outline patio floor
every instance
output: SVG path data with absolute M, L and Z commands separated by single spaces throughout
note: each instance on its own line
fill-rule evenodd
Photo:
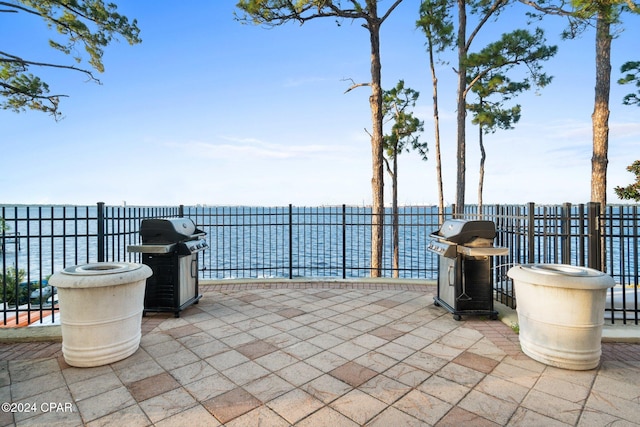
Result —
M 213 426 L 442 426 L 591 426 L 640 424 L 640 343 L 604 343 L 600 368 L 588 371 L 568 371 L 540 364 L 521 353 L 517 334 L 502 322 L 470 317 L 456 322 L 446 310 L 433 306 L 434 286 L 312 282 L 304 284 L 267 284 L 202 286 L 203 299 L 176 318 L 171 314 L 154 314 L 143 317 L 143 336 L 137 353 L 114 364 L 93 368 L 74 368 L 64 363 L 59 342 L 0 344 L 0 401 L 14 403 L 15 413 L 0 411 L 0 425 L 40 425 Z

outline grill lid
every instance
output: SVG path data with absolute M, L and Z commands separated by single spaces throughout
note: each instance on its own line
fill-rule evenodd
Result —
M 444 222 L 439 230 L 432 234 L 433 237 L 446 240 L 456 244 L 463 244 L 468 243 L 477 238 L 494 240 L 496 233 L 494 221 L 475 220 L 449 219 Z
M 168 244 L 181 242 L 194 239 L 206 235 L 205 232 L 197 228 L 192 220 L 188 218 L 171 218 L 167 219 L 143 219 L 140 226 L 140 235 L 144 244 Z

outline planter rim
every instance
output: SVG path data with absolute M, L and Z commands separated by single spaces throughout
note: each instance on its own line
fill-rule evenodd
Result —
M 151 268 L 146 265 L 142 264 L 122 262 L 100 262 L 94 263 L 82 264 L 68 267 L 52 276 L 49 280 L 50 284 L 59 288 L 90 288 L 122 285 L 143 280 L 151 276 L 152 272 Z
M 605 273 L 591 268 L 571 265 L 567 264 L 525 264 L 512 267 L 506 274 L 515 281 L 520 281 L 536 285 L 564 288 L 585 289 L 605 289 L 615 286 L 615 282 L 613 278 Z

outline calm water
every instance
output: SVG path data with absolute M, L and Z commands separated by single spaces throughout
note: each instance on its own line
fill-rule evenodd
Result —
M 343 277 L 368 277 L 370 260 L 371 210 L 365 207 L 248 207 L 185 207 L 184 215 L 191 218 L 205 232 L 210 248 L 200 255 L 200 277 L 208 278 L 275 277 Z M 6 218 L 9 229 L 4 239 L 4 251 L 0 253 L 0 262 L 4 268 L 16 267 L 27 272 L 29 280 L 44 278 L 66 266 L 98 261 L 97 206 L 14 206 L 0 205 L 0 216 Z M 399 228 L 400 278 L 435 278 L 437 258 L 426 250 L 430 233 L 437 230 L 437 208 L 433 206 L 400 208 Z M 607 223 L 609 263 L 612 272 L 627 283 L 628 277 L 637 277 L 638 254 L 637 215 L 619 215 L 621 208 L 611 207 L 613 214 L 620 217 Z M 105 229 L 107 235 L 105 257 L 107 261 L 139 261 L 125 250 L 127 245 L 139 243 L 137 229 L 141 218 L 148 214 L 142 207 L 108 207 Z M 536 239 L 538 256 L 546 262 L 557 262 L 562 230 L 555 218 L 545 218 L 544 228 Z M 525 256 L 519 226 L 506 222 L 501 225 L 510 231 L 510 240 L 495 243 L 511 247 L 512 256 L 499 258 L 495 263 L 509 265 Z M 389 213 L 385 218 L 384 275 L 391 277 L 392 259 L 392 219 Z M 570 237 L 571 263 L 577 264 L 582 251 L 579 237 Z M 571 235 L 580 235 L 581 220 L 571 220 Z

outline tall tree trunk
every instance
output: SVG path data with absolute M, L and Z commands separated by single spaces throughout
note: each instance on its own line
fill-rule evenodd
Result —
M 380 23 L 377 17 L 377 1 L 369 0 L 371 18 L 368 22 L 371 46 L 371 83 L 372 93 L 370 97 L 373 130 L 371 138 L 373 175 L 372 180 L 372 230 L 371 243 L 372 247 L 370 273 L 371 277 L 381 277 L 384 223 L 384 172 L 383 149 L 383 122 L 381 76 L 380 42 L 379 37 Z
M 436 173 L 438 193 L 438 221 L 441 225 L 444 221 L 444 198 L 443 193 L 442 170 L 441 157 L 440 138 L 439 121 L 438 98 L 438 80 L 436 75 L 433 51 L 433 47 L 430 41 L 428 45 L 430 68 L 432 77 L 433 99 L 433 113 L 434 117 L 435 139 Z
M 479 178 L 478 187 L 478 209 L 479 219 L 483 219 L 483 189 L 484 173 L 484 169 L 486 154 L 483 142 L 483 130 L 482 125 L 478 125 L 479 131 L 479 143 L 481 155 L 480 160 Z
M 591 184 L 591 202 L 600 202 L 603 210 L 606 203 L 606 185 L 608 158 L 609 110 L 611 64 L 610 60 L 611 46 L 610 25 L 609 20 L 600 13 L 597 20 L 596 43 L 596 71 L 595 102 L 592 116 L 593 146 Z
M 466 0 L 457 0 L 459 20 L 458 27 L 458 67 L 457 112 L 457 170 L 456 193 L 456 214 L 463 214 L 465 205 L 465 184 L 466 167 L 465 163 L 466 157 L 466 131 L 465 127 L 466 123 L 466 58 L 467 54 L 466 41 Z
M 606 203 L 606 191 L 608 156 L 609 110 L 611 67 L 611 45 L 610 24 L 611 5 L 598 12 L 596 32 L 596 77 L 594 110 L 592 115 L 593 145 L 591 183 L 591 202 L 600 202 L 601 212 L 605 213 Z M 606 246 L 603 239 L 601 243 L 602 263 L 601 269 L 606 272 L 606 258 L 605 254 Z
M 392 235 L 393 257 L 393 277 L 398 279 L 399 275 L 399 236 L 398 205 L 398 153 L 398 148 L 396 145 L 395 151 L 395 155 L 393 159 L 392 191 Z

